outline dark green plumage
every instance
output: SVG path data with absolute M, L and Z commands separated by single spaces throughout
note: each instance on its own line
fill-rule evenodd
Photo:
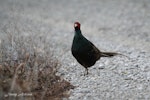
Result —
M 75 22 L 74 26 L 75 30 L 75 33 L 73 41 L 71 50 L 72 52 L 72 54 L 80 64 L 86 68 L 87 72 L 88 75 L 88 67 L 89 67 L 93 66 L 96 62 L 96 61 L 100 59 L 100 57 L 110 57 L 118 54 L 119 53 L 107 52 L 100 52 L 100 50 L 97 50 L 99 49 L 95 47 L 93 43 L 92 43 L 83 36 L 81 31 L 80 28 L 80 24 L 79 22 Z

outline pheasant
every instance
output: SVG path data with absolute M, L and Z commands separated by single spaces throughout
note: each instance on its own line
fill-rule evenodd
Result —
M 111 57 L 119 54 L 120 53 L 110 52 L 102 52 L 91 42 L 83 36 L 81 31 L 80 28 L 80 24 L 79 22 L 75 22 L 74 24 L 75 34 L 74 36 L 72 45 L 71 50 L 73 56 L 74 56 L 78 63 L 80 63 L 86 70 L 86 74 L 88 74 L 88 68 L 94 65 L 98 59 L 99 60 L 102 57 Z

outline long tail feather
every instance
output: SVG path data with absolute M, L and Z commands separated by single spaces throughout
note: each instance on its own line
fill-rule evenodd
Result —
M 127 56 L 119 53 L 113 52 L 101 52 L 101 57 L 112 57 L 118 55 L 124 56 L 128 58 L 129 59 L 131 59 Z
M 104 57 L 110 57 L 118 55 L 123 55 L 118 53 L 112 52 L 101 52 L 101 56 Z

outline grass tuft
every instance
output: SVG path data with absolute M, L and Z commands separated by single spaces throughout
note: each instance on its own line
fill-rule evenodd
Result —
M 16 26 L 11 32 L 8 27 L 4 27 L 3 29 L 3 33 L 2 38 L 0 44 L 0 95 L 0 99 L 3 99 L 8 100 L 13 98 L 23 100 L 21 99 L 31 100 L 29 99 L 36 100 L 47 100 L 51 99 L 55 100 L 60 100 L 69 96 L 69 90 L 75 88 L 70 83 L 63 79 L 59 76 L 56 75 L 58 69 L 61 65 L 60 63 L 55 57 L 53 53 L 50 48 L 50 44 L 47 39 L 43 34 L 43 37 L 36 34 L 20 34 L 22 33 Z

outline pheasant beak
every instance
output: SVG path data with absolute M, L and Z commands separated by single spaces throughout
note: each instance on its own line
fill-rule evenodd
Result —
M 74 27 L 78 27 L 78 23 L 77 25 L 75 22 Z

